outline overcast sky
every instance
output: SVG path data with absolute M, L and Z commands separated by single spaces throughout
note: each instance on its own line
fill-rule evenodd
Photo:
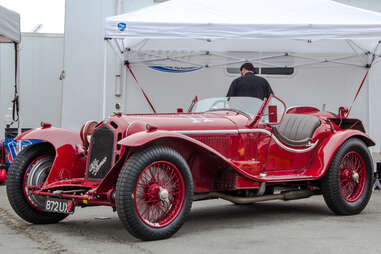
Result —
M 0 0 L 0 5 L 7 8 L 15 11 L 19 13 L 21 17 L 21 28 L 22 32 L 31 32 L 34 27 L 39 24 L 43 25 L 39 32 L 50 33 L 63 33 L 64 31 L 65 2 L 65 0 Z

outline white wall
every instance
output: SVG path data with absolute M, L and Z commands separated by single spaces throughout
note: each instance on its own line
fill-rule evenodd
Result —
M 63 90 L 62 127 L 78 130 L 85 121 L 92 119 L 97 120 L 102 120 L 103 85 L 104 77 L 104 50 L 103 27 L 103 21 L 105 17 L 113 15 L 115 11 L 114 1 L 100 0 L 84 0 L 80 1 L 74 0 L 66 0 L 66 7 L 65 36 L 65 47 L 64 68 L 66 76 L 64 80 Z
M 62 82 L 58 79 L 63 67 L 63 41 L 64 39 L 62 34 L 43 34 L 25 33 L 22 35 L 21 54 L 21 71 L 20 90 L 21 124 L 22 128 L 34 128 L 39 127 L 41 121 L 52 123 L 53 126 L 60 127 L 61 125 Z
M 75 130 L 79 130 L 82 124 L 88 120 L 102 120 L 104 116 L 111 114 L 114 110 L 114 106 L 118 99 L 114 96 L 115 80 L 115 76 L 120 73 L 119 62 L 110 47 L 106 46 L 106 50 L 107 58 L 104 54 L 105 43 L 103 39 L 103 33 L 104 20 L 106 17 L 116 15 L 119 11 L 123 13 L 127 11 L 132 11 L 153 4 L 153 0 L 123 0 L 119 1 L 101 0 L 66 0 L 65 44 L 64 68 L 66 75 L 63 87 L 62 127 L 69 128 Z M 104 90 L 107 98 L 106 104 L 104 106 L 103 98 Z

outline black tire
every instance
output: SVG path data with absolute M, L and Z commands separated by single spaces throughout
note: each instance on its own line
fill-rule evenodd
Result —
M 178 152 L 171 148 L 164 146 L 152 146 L 139 151 L 135 152 L 125 163 L 118 178 L 116 189 L 116 206 L 118 215 L 127 230 L 135 237 L 146 241 L 165 239 L 170 237 L 180 229 L 190 211 L 192 203 L 193 187 L 192 175 L 189 167 L 185 160 Z M 141 218 L 138 213 L 136 204 L 134 198 L 135 189 L 140 176 L 144 171 L 147 166 L 159 161 L 164 161 L 169 162 L 176 166 L 182 177 L 184 185 L 184 197 L 181 209 L 178 214 L 170 224 L 162 227 L 152 227 L 146 224 Z
M 366 144 L 361 140 L 357 138 L 352 138 L 344 142 L 337 152 L 332 161 L 328 170 L 321 181 L 321 189 L 327 206 L 337 215 L 351 215 L 360 213 L 366 206 L 372 194 L 373 178 L 373 168 L 372 159 Z M 365 165 L 365 184 L 364 188 L 357 198 L 350 202 L 346 200 L 340 190 L 339 175 L 339 166 L 344 157 L 351 152 L 357 152 L 362 158 Z
M 9 169 L 6 182 L 6 189 L 8 198 L 11 205 L 15 212 L 23 219 L 28 222 L 36 224 L 49 224 L 56 223 L 64 219 L 69 215 L 66 214 L 61 214 L 41 211 L 37 209 L 30 204 L 24 194 L 23 186 L 24 176 L 29 165 L 37 158 L 44 155 L 54 155 L 54 151 L 50 145 L 46 143 L 39 143 L 27 147 L 18 154 Z

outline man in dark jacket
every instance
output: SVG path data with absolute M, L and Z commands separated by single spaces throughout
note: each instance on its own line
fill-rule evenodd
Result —
M 226 97 L 242 96 L 251 97 L 255 97 L 261 99 L 268 98 L 273 92 L 268 82 L 263 78 L 255 75 L 254 72 L 255 70 L 253 64 L 249 63 L 244 63 L 240 69 L 241 73 L 241 77 L 234 80 L 231 84 L 228 92 Z

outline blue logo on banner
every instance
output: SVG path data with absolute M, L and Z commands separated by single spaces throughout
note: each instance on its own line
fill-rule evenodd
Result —
M 119 23 L 117 24 L 118 28 L 121 32 L 125 31 L 126 27 L 127 27 L 126 23 L 120 22 L 122 23 Z
M 180 67 L 162 66 L 148 66 L 152 69 L 163 72 L 174 73 L 184 73 L 196 71 L 202 69 L 202 67 Z
M 18 153 L 19 152 L 25 148 L 30 145 L 41 142 L 40 140 L 26 140 L 16 141 L 12 138 L 6 138 L 4 144 L 6 151 L 7 155 L 6 162 L 6 169 L 8 169 L 8 168 L 15 158 Z M 19 151 L 19 142 L 21 142 L 21 150 Z

